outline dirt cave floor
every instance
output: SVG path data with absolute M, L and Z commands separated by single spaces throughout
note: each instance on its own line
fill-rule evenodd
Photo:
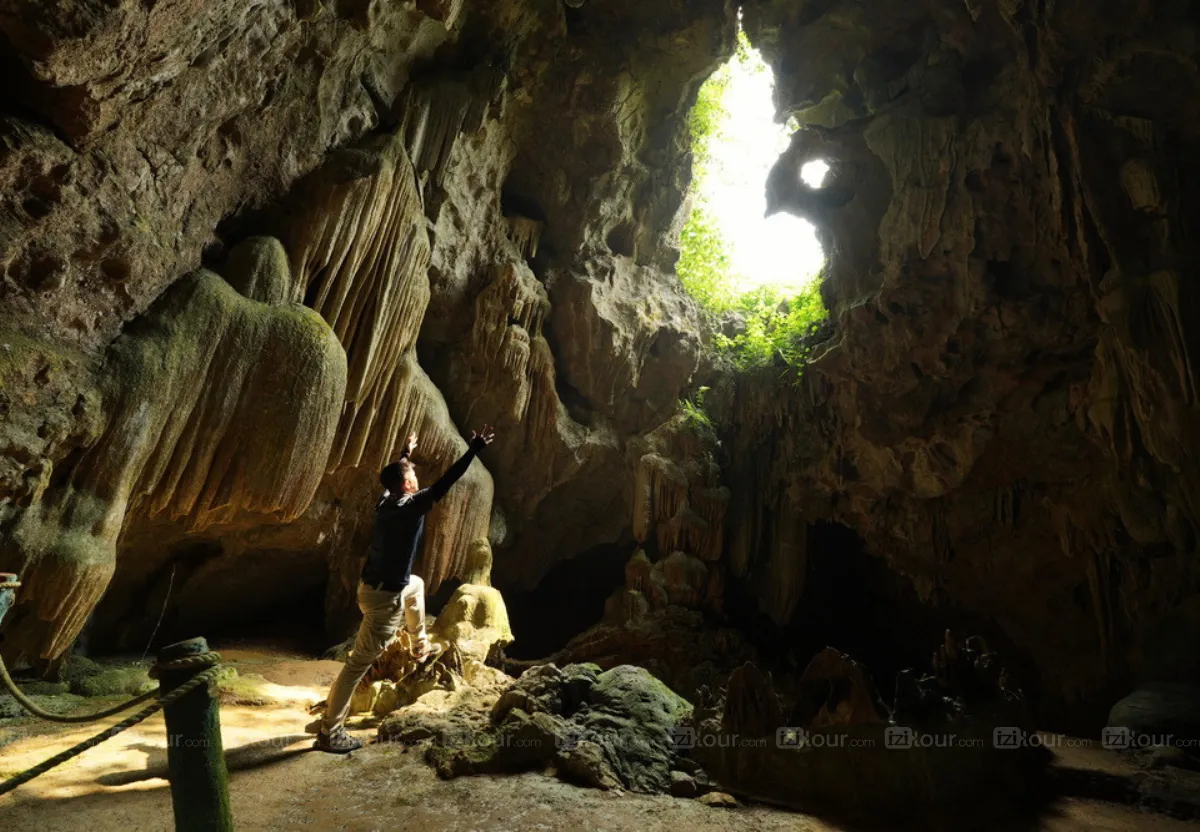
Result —
M 268 681 L 262 688 L 274 702 L 266 706 L 221 705 L 223 740 L 231 770 L 231 798 L 236 827 L 242 830 L 548 830 L 571 829 L 608 830 L 831 830 L 846 829 L 802 814 L 754 804 L 734 809 L 712 808 L 693 800 L 598 791 L 574 787 L 540 773 L 439 780 L 419 752 L 388 745 L 373 745 L 346 757 L 312 751 L 312 736 L 304 734 L 309 705 L 322 699 L 340 664 L 254 645 L 218 644 L 225 661 L 243 674 L 260 674 Z M 99 829 L 172 830 L 171 794 L 166 779 L 166 739 L 162 716 L 157 715 L 1 798 L 0 829 L 50 832 Z M 1059 800 L 1037 819 L 1004 828 L 1048 830 L 1196 830 L 1194 824 L 1103 800 Z M 21 719 L 0 726 L 0 779 L 7 778 L 97 732 L 102 725 L 62 726 Z M 1099 775 L 1126 774 L 1126 764 L 1108 752 L 1072 749 L 1059 753 L 1059 765 Z M 374 737 L 373 726 L 351 721 L 352 732 L 367 741 Z

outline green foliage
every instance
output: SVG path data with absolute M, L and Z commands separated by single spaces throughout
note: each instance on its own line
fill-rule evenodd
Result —
M 735 317 L 741 319 L 733 336 L 717 333 L 713 342 L 719 355 L 742 372 L 781 361 L 791 368 L 802 368 L 820 323 L 828 317 L 819 292 L 820 276 L 798 293 L 765 286 L 740 295 L 730 288 L 737 284 L 729 246 L 704 195 L 702 184 L 709 171 L 712 144 L 721 137 L 722 125 L 728 120 L 727 98 L 733 61 L 755 74 L 770 70 L 752 48 L 743 30 L 739 31 L 737 48 L 731 62 L 720 67 L 702 86 L 689 120 L 693 145 L 693 181 L 692 208 L 680 236 L 680 256 L 675 269 L 686 291 L 697 300 L 716 326 Z M 698 397 L 697 403 L 683 402 L 684 412 L 696 420 L 707 420 Z
M 745 329 L 732 337 L 717 332 L 714 342 L 718 352 L 726 356 L 738 370 L 747 370 L 761 366 L 767 366 L 780 360 L 788 366 L 799 368 L 806 364 L 816 333 L 828 316 L 819 292 L 819 281 L 815 281 L 799 294 L 790 296 L 771 287 L 761 287 L 734 299 L 733 310 L 744 322 Z
M 704 397 L 709 387 L 700 387 L 697 391 L 694 401 L 685 399 L 680 401 L 680 410 L 685 417 L 689 425 L 699 431 L 714 431 L 714 425 L 711 419 L 704 409 Z
M 697 194 L 692 211 L 681 232 L 681 252 L 676 267 L 677 274 L 688 293 L 706 309 L 715 313 L 720 313 L 730 306 L 732 299 L 728 286 L 731 269 L 731 260 L 728 245 L 722 236 L 714 218 L 701 198 Z

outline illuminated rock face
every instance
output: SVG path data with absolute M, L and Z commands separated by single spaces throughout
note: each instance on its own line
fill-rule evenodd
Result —
M 4 422 L 0 471 L 0 561 L 26 578 L 19 606 L 6 618 L 4 652 L 53 663 L 89 621 L 92 644 L 125 647 L 230 625 L 304 603 L 324 584 L 326 624 L 334 632 L 349 622 L 379 474 L 411 430 L 421 435 L 415 461 L 426 485 L 465 450 L 470 429 L 494 422 L 500 437 L 431 514 L 419 571 L 433 594 L 447 578 L 470 578 L 473 546 L 499 546 L 504 580 L 528 587 L 577 548 L 615 539 L 627 527 L 631 479 L 624 444 L 669 417 L 700 363 L 700 319 L 663 264 L 671 259 L 669 227 L 687 190 L 686 142 L 660 144 L 684 129 L 688 93 L 715 64 L 733 32 L 728 8 L 714 1 L 658 15 L 631 4 L 601 10 L 584 33 L 569 33 L 561 6 L 531 11 L 520 3 L 327 4 L 322 2 L 218 3 L 196 13 L 182 4 L 86 3 L 55 11 L 22 2 L 0 14 L 0 51 L 23 115 L 0 111 L 0 207 L 6 292 L 0 303 Z M 498 594 L 483 582 L 461 591 L 454 610 L 495 644 L 512 639 Z M 613 47 L 612 32 L 649 22 L 648 41 Z M 592 169 L 570 188 L 560 180 L 575 157 Z M 584 50 L 551 56 L 544 46 L 583 36 Z M 630 240 L 619 256 L 603 244 L 618 225 Z M 648 82 L 663 73 L 681 79 L 679 88 Z
M 925 605 L 984 621 L 1034 679 L 1047 714 L 1099 722 L 1138 672 L 1149 634 L 1197 592 L 1196 297 L 1188 266 L 1195 260 L 1195 25 L 1177 5 L 923 3 L 760 0 L 744 3 L 745 30 L 778 74 L 777 106 L 803 126 L 767 181 L 767 206 L 813 219 L 831 257 L 822 293 L 831 311 L 830 336 L 798 382 L 778 369 L 734 379 L 705 360 L 706 324 L 672 276 L 690 162 L 686 112 L 701 81 L 734 48 L 734 8 L 725 2 L 538 4 L 510 2 L 324 3 L 79 2 L 55 7 L 24 0 L 0 12 L 0 57 L 14 97 L 0 113 L 0 568 L 23 573 L 21 605 L 6 616 L 4 649 L 50 660 L 64 651 L 92 614 L 94 643 L 142 648 L 164 612 L 158 638 L 193 635 L 324 597 L 323 621 L 339 635 L 348 623 L 380 467 L 415 430 L 421 480 L 435 479 L 481 422 L 496 423 L 499 437 L 432 516 L 420 570 L 430 588 L 468 575 L 472 545 L 484 537 L 495 550 L 497 587 L 529 590 L 560 562 L 605 545 L 645 552 L 643 584 L 615 596 L 609 613 L 626 622 L 719 609 L 735 589 L 780 625 L 802 611 L 811 568 L 838 557 L 812 533 L 818 521 L 842 523 L 916 588 Z M 700 383 L 717 431 L 688 437 L 672 417 Z M 832 164 L 823 188 L 807 187 L 798 174 L 815 157 Z M 606 656 L 621 648 L 614 630 L 592 644 Z
M 346 387 L 346 356 L 331 330 L 317 314 L 300 304 L 280 303 L 289 276 L 278 240 L 261 241 L 266 253 L 231 278 L 250 295 L 244 296 L 215 274 L 202 270 L 176 283 L 139 323 L 117 339 L 106 354 L 100 377 L 107 423 L 95 444 L 23 514 L 12 529 L 10 554 L 25 582 L 4 649 L 44 659 L 55 659 L 72 644 L 110 582 L 118 564 L 118 539 L 127 522 L 167 517 L 196 532 L 245 512 L 286 523 L 303 513 L 320 482 Z

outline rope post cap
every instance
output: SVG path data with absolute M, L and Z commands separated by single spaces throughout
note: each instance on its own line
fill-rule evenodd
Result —
M 209 648 L 205 638 L 199 637 L 168 645 L 159 650 L 156 656 L 157 664 L 165 664 L 179 659 L 209 653 Z

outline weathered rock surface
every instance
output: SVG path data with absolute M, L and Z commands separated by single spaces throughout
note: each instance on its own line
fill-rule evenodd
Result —
M 0 51 L 22 111 L 4 109 L 0 186 L 5 293 L 0 301 L 0 330 L 6 333 L 0 562 L 26 576 L 25 614 L 10 616 L 5 651 L 51 662 L 71 643 L 106 590 L 91 632 L 96 645 L 142 645 L 158 622 L 144 601 L 168 602 L 162 638 L 209 627 L 216 616 L 248 619 L 325 583 L 327 625 L 340 632 L 353 617 L 353 593 L 379 469 L 411 429 L 423 437 L 416 461 L 427 479 L 461 453 L 468 424 L 494 422 L 501 438 L 432 515 L 421 571 L 432 594 L 444 579 L 464 576 L 472 543 L 486 537 L 503 552 L 500 580 L 530 587 L 556 562 L 627 529 L 630 475 L 623 446 L 670 415 L 700 362 L 700 319 L 669 272 L 672 223 L 687 186 L 687 99 L 733 37 L 731 9 L 714 0 L 652 13 L 631 2 L 589 14 L 588 25 L 570 30 L 560 4 L 336 4 L 279 2 L 248 8 L 223 2 L 194 15 L 181 4 L 86 3 L 49 10 L 23 3 L 0 13 Z M 344 363 L 336 392 L 298 360 L 312 353 L 295 345 L 276 354 L 236 335 L 237 359 L 257 367 L 245 384 L 257 411 L 242 410 L 183 335 L 168 331 L 158 349 L 183 351 L 168 374 L 214 400 L 173 421 L 146 479 L 139 480 L 131 411 L 159 386 L 164 407 L 177 394 L 161 378 L 110 371 L 122 347 L 194 287 L 181 277 L 203 263 L 246 297 L 279 309 L 304 304 Z M 321 425 L 268 400 L 275 387 L 325 403 Z M 248 443 L 249 453 L 215 452 L 187 437 L 218 441 L 222 429 Z M 286 447 L 304 455 L 306 468 L 280 478 L 258 450 L 287 465 Z M 98 484 L 77 482 L 107 456 L 130 461 Z M 582 161 L 592 172 L 574 188 L 560 178 Z M 240 485 L 224 456 L 231 453 L 258 491 Z M 612 39 L 633 22 L 645 40 Z M 71 507 L 86 498 L 90 517 Z
M 722 0 L 561 4 L 555 0 L 394 3 L 312 0 L 17 3 L 0 12 L 0 240 L 0 568 L 23 573 L 22 605 L 6 618 L 3 651 L 48 663 L 60 658 L 92 616 L 94 644 L 144 647 L 165 605 L 161 639 L 256 616 L 324 587 L 326 626 L 344 635 L 381 465 L 411 429 L 423 435 L 416 461 L 426 479 L 452 462 L 472 425 L 496 422 L 500 437 L 432 517 L 420 570 L 430 588 L 469 572 L 470 548 L 483 537 L 495 548 L 498 587 L 531 588 L 556 564 L 604 544 L 642 550 L 605 623 L 572 649 L 607 666 L 663 656 L 663 675 L 683 657 L 665 639 L 722 608 L 728 582 L 738 582 L 779 625 L 795 618 L 811 563 L 839 555 L 808 544 L 815 522 L 841 522 L 915 587 L 925 603 L 985 621 L 1017 649 L 1031 697 L 1050 720 L 1094 727 L 1160 657 L 1145 645 L 1196 596 L 1200 420 L 1196 392 L 1196 244 L 1197 22 L 1190 4 L 1021 3 L 747 0 L 743 24 L 776 70 L 778 112 L 802 125 L 767 182 L 768 207 L 811 218 L 831 255 L 822 292 L 833 319 L 800 384 L 783 383 L 775 368 L 749 379 L 715 378 L 704 356 L 705 325 L 671 273 L 690 165 L 685 114 L 700 82 L 733 47 L 736 9 Z M 678 400 L 705 379 L 722 446 L 671 424 Z M 833 165 L 827 185 L 812 190 L 796 174 L 815 157 Z M 1185 677 L 1189 663 L 1172 647 L 1169 662 Z
M 1064 724 L 1095 725 L 1136 674 L 1142 636 L 1197 588 L 1195 447 L 1200 416 L 1190 389 L 1197 311 L 1186 273 L 1195 256 L 1190 202 L 1196 189 L 1192 147 L 1200 124 L 1189 92 L 1197 84 L 1194 14 L 1182 5 L 917 3 L 756 1 L 745 4 L 745 28 L 777 72 L 776 104 L 803 124 L 767 186 L 770 206 L 812 219 L 832 255 L 822 292 L 834 318 L 833 332 L 794 391 L 760 379 L 721 392 L 731 457 L 731 571 L 759 586 L 766 611 L 785 622 L 802 592 L 803 560 L 837 556 L 805 549 L 804 525 L 820 518 L 843 522 L 916 586 L 926 602 L 971 612 L 1013 640 L 1038 676 L 1038 696 L 1047 716 Z M 833 165 L 826 187 L 812 190 L 796 176 L 804 163 L 818 157 Z
M 490 711 L 490 727 L 481 723 L 478 702 L 472 715 L 436 716 L 431 724 L 442 730 L 436 735 L 422 727 L 428 712 L 410 707 L 389 718 L 380 728 L 380 739 L 434 740 L 427 750 L 427 758 L 443 777 L 518 771 L 554 765 L 559 777 L 584 786 L 605 789 L 623 788 L 640 792 L 664 792 L 670 790 L 676 751 L 670 732 L 691 714 L 692 706 L 642 668 L 623 665 L 601 673 L 595 665 L 541 666 L 530 669 L 499 695 Z

